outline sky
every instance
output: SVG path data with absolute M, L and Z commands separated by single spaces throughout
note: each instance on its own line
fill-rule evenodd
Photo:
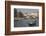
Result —
M 33 13 L 31 12 L 35 13 L 39 13 L 39 9 L 30 9 L 18 8 L 14 8 L 18 10 L 16 11 L 19 12 L 21 11 L 23 13 Z

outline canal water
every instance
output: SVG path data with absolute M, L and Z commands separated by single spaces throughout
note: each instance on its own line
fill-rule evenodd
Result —
M 14 27 L 34 27 L 39 26 L 39 19 L 32 20 L 30 19 L 24 19 L 20 20 L 14 20 Z

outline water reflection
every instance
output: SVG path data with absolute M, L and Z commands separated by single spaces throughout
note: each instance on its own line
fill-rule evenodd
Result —
M 37 17 L 35 20 L 27 19 L 18 20 L 14 20 L 14 27 L 32 27 L 40 25 L 39 24 L 39 19 Z

